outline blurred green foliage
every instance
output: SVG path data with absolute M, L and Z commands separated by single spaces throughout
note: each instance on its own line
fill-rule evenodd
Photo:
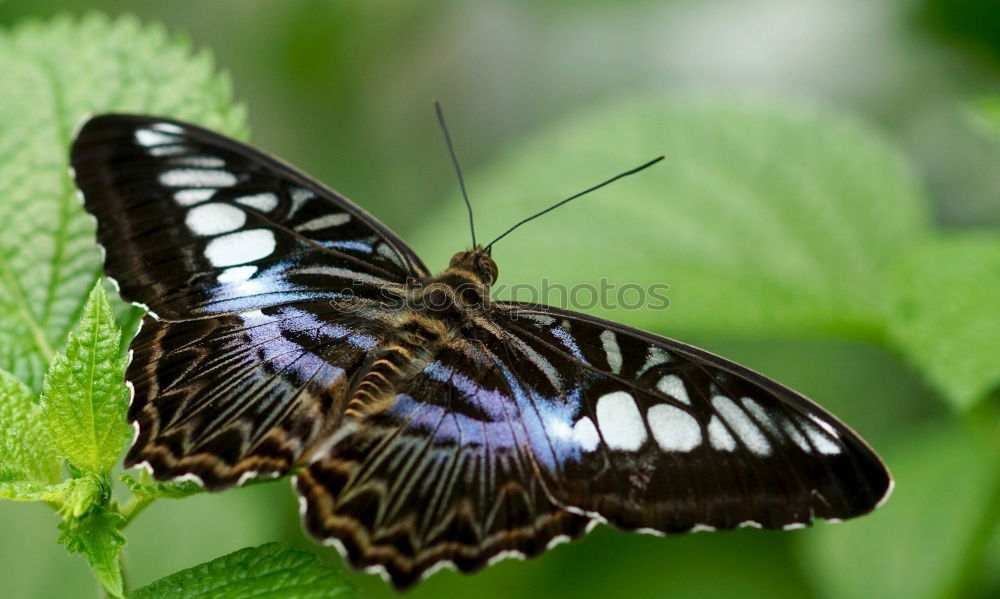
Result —
M 995 596 L 1000 593 L 1000 474 L 998 460 L 996 239 L 1000 216 L 1000 141 L 968 117 L 968 101 L 1000 86 L 996 50 L 970 53 L 964 39 L 990 37 L 966 2 L 849 3 L 827 0 L 535 3 L 512 0 L 404 2 L 152 2 L 128 3 L 127 11 L 190 37 L 231 73 L 237 97 L 247 102 L 254 143 L 293 162 L 349 196 L 405 236 L 434 268 L 468 242 L 455 184 L 431 109 L 433 96 L 444 101 L 484 236 L 600 178 L 666 150 L 668 162 L 529 226 L 497 246 L 502 282 L 535 281 L 539 275 L 567 284 L 600 278 L 670 282 L 674 304 L 666 313 L 620 313 L 614 317 L 702 345 L 795 387 L 839 414 L 884 454 L 900 483 L 890 503 L 861 521 L 781 534 L 750 531 L 660 539 L 603 530 L 531 562 L 504 562 L 471 578 L 445 571 L 420 585 L 410 597 L 864 597 Z M 26 109 L 40 88 L 33 70 L 13 70 L 12 51 L 39 57 L 54 70 L 75 74 L 60 87 L 70 113 L 111 108 L 99 98 L 109 85 L 125 85 L 134 94 L 120 106 L 172 114 L 238 135 L 246 129 L 207 57 L 197 69 L 134 67 L 125 74 L 106 67 L 131 56 L 150 59 L 170 50 L 108 35 L 99 41 L 125 48 L 108 54 L 94 41 L 46 25 L 16 48 L 8 35 L 0 45 L 2 131 L 29 130 L 17 119 L 38 118 L 31 137 L 0 136 L 0 151 L 27 148 L 45 168 L 62 167 L 58 119 Z M 130 526 L 123 550 L 132 589 L 246 547 L 280 540 L 339 568 L 339 556 L 303 538 L 291 489 L 281 482 L 153 504 Z M 0 588 L 4 597 L 94 596 L 96 585 L 84 562 L 54 543 L 52 511 L 38 503 L 0 504 Z M 41 297 L 32 307 L 60 300 L 44 339 L 14 371 L 38 392 L 45 363 L 60 347 L 96 275 L 93 248 L 81 241 L 69 255 L 84 264 L 66 292 Z M 13 207 L 64 201 L 62 180 L 4 176 L 0 212 L 10 222 Z M 2 26 L 82 10 L 69 0 L 0 3 Z M 343 571 L 368 598 L 395 596 L 379 579 Z M 151 78 L 173 87 L 179 77 L 201 91 L 188 98 L 147 82 Z M 795 199 L 809 195 L 825 213 L 814 219 Z M 102 0 L 88 5 L 116 15 L 123 3 Z M 24 399 L 25 388 L 4 379 L 3 390 Z M 937 35 L 962 22 L 969 36 Z M 216 94 L 217 102 L 201 108 L 193 98 Z M 33 332 L 8 331 L 19 347 Z M 0 323 L 25 324 L 5 309 Z M 12 228 L 3 229 L 0 243 L 10 248 Z M 39 417 L 22 404 L 25 422 Z M 52 260 L 31 254 L 42 269 Z

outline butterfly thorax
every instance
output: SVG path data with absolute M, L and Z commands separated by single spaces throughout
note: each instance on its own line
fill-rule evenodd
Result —
M 462 337 L 463 329 L 475 320 L 477 316 L 488 309 L 490 286 L 496 279 L 498 272 L 496 264 L 480 246 L 471 250 L 457 253 L 452 258 L 447 269 L 435 277 L 412 281 L 405 290 L 405 304 L 394 314 L 393 337 L 379 354 L 371 357 L 369 367 L 360 372 L 350 392 L 346 412 L 348 416 L 362 417 L 383 411 L 391 406 L 404 383 L 428 366 L 442 347 Z
M 453 256 L 447 269 L 437 276 L 420 281 L 416 281 L 409 291 L 410 306 L 414 311 L 433 317 L 456 318 L 460 320 L 474 312 L 488 308 L 490 286 L 495 282 L 498 272 L 496 264 L 482 248 L 478 247 L 471 250 L 460 252 Z

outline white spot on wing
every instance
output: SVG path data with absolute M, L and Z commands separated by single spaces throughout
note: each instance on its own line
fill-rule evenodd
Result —
M 237 266 L 225 269 L 217 278 L 217 280 L 222 283 L 234 283 L 247 281 L 257 272 L 257 266 L 250 265 L 248 266 Z
M 237 180 L 234 174 L 222 170 L 181 168 L 169 170 L 160 174 L 159 179 L 161 184 L 171 187 L 225 187 L 235 185 Z
M 728 397 L 718 395 L 712 398 L 712 403 L 715 408 L 748 448 L 752 452 L 759 455 L 770 455 L 772 450 L 770 445 L 763 433 L 753 422 L 745 412 Z
M 782 420 L 782 429 L 789 438 L 802 450 L 807 453 L 811 453 L 812 447 L 800 431 L 795 426 L 791 420 Z
M 525 318 L 543 326 L 550 326 L 555 323 L 556 319 L 547 315 L 530 313 L 528 314 L 519 315 Z
M 651 345 L 649 348 L 646 362 L 637 373 L 636 376 L 640 376 L 648 370 L 660 364 L 666 363 L 671 359 L 668 353 L 659 347 Z
M 557 418 L 548 418 L 546 427 L 551 436 L 560 440 L 571 440 L 573 437 L 573 431 L 570 427 L 564 420 Z
M 716 415 L 712 417 L 707 428 L 709 435 L 710 444 L 717 450 L 733 452 L 736 448 L 736 442 Z
M 181 144 L 174 144 L 170 145 L 164 145 L 148 148 L 147 151 L 150 155 L 158 157 L 171 156 L 176 156 L 184 153 L 188 151 L 187 147 Z
M 599 426 L 605 442 L 610 448 L 631 451 L 639 449 L 646 440 L 647 434 L 640 412 L 631 395 L 623 391 L 616 391 L 603 396 L 598 400 L 596 411 Z
M 688 412 L 680 408 L 667 404 L 658 404 L 648 409 L 647 420 L 653 437 L 661 448 L 666 451 L 689 451 L 701 444 L 702 438 L 700 423 Z
M 835 438 L 839 438 L 839 435 L 835 428 L 829 423 L 823 420 L 814 414 L 810 413 L 808 417 L 811 421 L 827 432 L 831 437 Z
M 315 197 L 314 193 L 306 189 L 296 187 L 291 190 L 292 206 L 287 217 L 293 218 L 295 215 L 307 201 Z
M 188 155 L 184 156 L 180 156 L 170 161 L 172 165 L 200 168 L 207 168 L 212 169 L 224 167 L 226 163 L 223 159 L 214 156 L 194 155 Z
M 135 138 L 138 143 L 145 147 L 176 143 L 177 141 L 176 137 L 172 135 L 168 135 L 151 129 L 138 129 L 135 133 Z
M 217 235 L 237 230 L 246 223 L 246 215 L 244 211 L 229 204 L 218 202 L 210 202 L 195 206 L 188 211 L 185 220 L 186 226 L 197 235 Z
M 683 382 L 678 376 L 671 374 L 661 378 L 656 385 L 658 390 L 671 397 L 686 404 L 692 405 Z
M 337 213 L 329 214 L 313 219 L 294 227 L 297 232 L 307 232 L 321 230 L 342 225 L 348 222 L 351 218 L 350 214 L 341 212 Z
M 775 421 L 761 405 L 753 399 L 748 397 L 743 397 L 741 401 L 744 407 L 750 412 L 754 419 L 776 437 L 781 437 L 780 432 Z
M 597 448 L 600 438 L 595 426 L 589 417 L 583 417 L 575 423 L 573 430 L 574 438 L 580 445 L 584 451 L 589 452 L 593 451 Z
M 249 470 L 242 473 L 237 481 L 236 486 L 243 486 L 247 481 L 252 479 L 257 476 L 257 472 L 253 470 Z
M 192 206 L 205 201 L 211 198 L 217 190 L 208 188 L 195 188 L 193 189 L 183 189 L 174 193 L 174 198 L 175 202 L 182 206 Z
M 266 192 L 241 197 L 236 199 L 236 202 L 242 205 L 250 207 L 262 212 L 269 212 L 276 208 L 279 202 L 278 198 L 274 193 Z
M 393 248 L 389 244 L 382 242 L 377 245 L 377 253 L 398 266 L 402 266 L 402 262 L 399 256 Z
M 222 267 L 243 264 L 263 258 L 272 254 L 276 245 L 274 234 L 268 229 L 250 229 L 221 236 L 214 239 L 207 245 L 204 252 L 205 256 L 213 266 Z
M 622 355 L 614 332 L 606 329 L 600 335 L 600 336 L 609 366 L 614 374 L 620 374 L 622 363 Z
M 818 428 L 809 422 L 802 420 L 800 424 L 814 447 L 821 453 L 827 455 L 835 455 L 841 453 L 841 448 L 839 444 L 834 441 Z
M 173 123 L 161 122 L 153 125 L 152 129 L 159 131 L 170 133 L 177 135 L 183 133 L 183 128 Z

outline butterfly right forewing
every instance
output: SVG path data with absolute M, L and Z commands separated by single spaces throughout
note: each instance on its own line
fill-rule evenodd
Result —
M 545 443 L 534 443 L 536 453 L 550 455 L 553 466 L 539 469 L 554 502 L 625 528 L 667 533 L 752 526 L 782 529 L 809 525 L 814 518 L 837 520 L 858 516 L 876 507 L 891 491 L 891 479 L 883 463 L 856 434 L 823 409 L 797 393 L 743 367 L 693 347 L 612 322 L 549 307 L 508 304 L 495 312 L 498 335 L 505 336 L 527 394 L 535 398 L 536 413 L 523 416 L 544 431 Z

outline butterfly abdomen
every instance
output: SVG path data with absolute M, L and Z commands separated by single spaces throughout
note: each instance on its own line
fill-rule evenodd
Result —
M 393 338 L 379 354 L 374 356 L 368 367 L 361 370 L 350 393 L 345 414 L 350 417 L 361 417 L 381 412 L 391 407 L 404 383 L 429 365 L 441 348 L 461 335 L 461 329 L 470 313 L 483 308 L 482 300 L 489 297 L 489 272 L 485 275 L 475 272 L 459 261 L 434 278 L 419 282 L 407 290 L 407 305 L 395 313 L 389 324 L 394 332 Z
M 408 310 L 400 314 L 398 324 L 395 329 L 395 338 L 377 354 L 373 355 L 369 366 L 360 371 L 351 390 L 345 415 L 358 418 L 381 412 L 392 406 L 402 385 L 429 364 L 442 345 L 450 336 L 451 328 L 445 320 Z

